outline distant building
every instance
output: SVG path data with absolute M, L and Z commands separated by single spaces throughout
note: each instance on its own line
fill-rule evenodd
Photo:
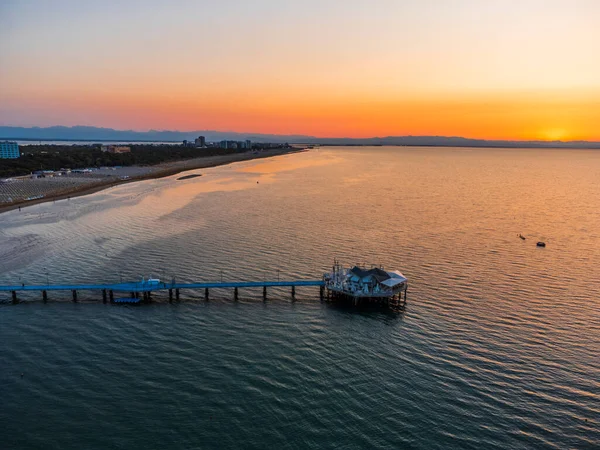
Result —
M 32 178 L 52 178 L 56 175 L 55 171 L 49 170 L 37 170 L 32 173 Z
M 222 148 L 223 149 L 237 149 L 239 150 L 250 149 L 252 148 L 252 144 L 250 140 L 242 141 L 223 140 L 218 143 L 218 147 Z
M 114 153 L 114 154 L 121 153 L 129 153 L 131 150 L 129 146 L 106 145 L 101 147 L 101 151 L 103 152 Z
M 196 147 L 197 145 L 195 141 L 193 141 L 183 140 L 183 146 L 186 147 Z
M 195 139 L 195 143 L 196 147 L 202 147 L 202 148 L 206 147 L 206 140 L 204 136 L 199 136 L 199 137 Z
M 19 146 L 16 142 L 11 142 L 5 141 L 0 143 L 0 159 L 15 159 L 20 157 Z
M 252 149 L 252 144 L 251 140 L 247 140 L 245 141 L 246 145 L 247 150 L 248 149 Z

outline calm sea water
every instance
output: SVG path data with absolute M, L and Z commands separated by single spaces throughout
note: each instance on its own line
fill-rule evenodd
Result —
M 67 295 L 53 294 L 47 305 L 36 295 L 23 296 L 21 305 L 0 305 L 0 440 L 2 448 L 82 449 L 137 448 L 176 449 L 203 448 L 498 448 L 599 448 L 600 432 L 600 151 L 397 148 L 325 148 L 303 153 L 203 170 L 201 178 L 180 181 L 175 177 L 123 185 L 91 196 L 35 206 L 0 215 L 0 284 L 134 280 L 145 274 L 182 280 L 319 278 L 335 258 L 345 263 L 373 263 L 404 272 L 410 280 L 408 306 L 402 314 L 349 309 L 321 303 L 315 288 L 298 289 L 295 303 L 287 290 L 272 290 L 264 304 L 261 291 L 242 290 L 237 304 L 229 291 L 212 291 L 210 303 L 203 300 L 203 293 L 185 292 L 181 303 L 171 305 L 159 296 L 151 306 L 125 307 L 101 304 L 94 295 L 81 293 L 82 303 L 72 305 Z M 545 250 L 535 247 L 538 239 L 547 242 Z

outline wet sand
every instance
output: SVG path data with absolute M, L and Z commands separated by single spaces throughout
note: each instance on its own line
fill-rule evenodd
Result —
M 33 200 L 24 200 L 0 206 L 0 213 L 37 204 L 92 194 L 108 188 L 122 184 L 151 179 L 161 178 L 178 174 L 178 173 L 190 170 L 220 166 L 236 162 L 265 158 L 302 151 L 305 150 L 300 148 L 293 148 L 289 149 L 276 149 L 264 150 L 257 153 L 251 152 L 237 153 L 233 154 L 201 157 L 187 160 L 169 162 L 160 164 L 155 166 L 151 166 L 153 170 L 145 174 L 133 177 L 123 180 L 113 178 L 91 185 L 83 185 L 67 191 L 63 191 L 59 193 L 51 193 L 42 198 Z

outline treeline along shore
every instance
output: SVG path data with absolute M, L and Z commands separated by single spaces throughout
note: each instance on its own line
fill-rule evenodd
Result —
M 164 144 L 160 145 L 150 144 L 128 144 L 130 151 L 126 153 L 112 153 L 102 150 L 102 145 L 59 145 L 42 144 L 21 146 L 21 157 L 16 159 L 0 159 L 0 178 L 28 175 L 34 171 L 47 170 L 57 171 L 63 169 L 71 169 L 124 166 L 148 166 L 203 157 L 230 155 L 240 153 L 239 149 L 213 147 L 203 148 Z M 286 145 L 272 146 L 267 147 L 283 149 L 288 148 Z M 252 151 L 260 151 L 266 149 L 257 145 Z

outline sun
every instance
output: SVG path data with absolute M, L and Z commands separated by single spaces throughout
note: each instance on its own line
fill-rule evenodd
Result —
M 568 133 L 567 130 L 560 128 L 550 128 L 552 129 L 547 129 L 542 132 L 541 134 L 544 140 L 553 141 L 563 140 L 568 137 Z

